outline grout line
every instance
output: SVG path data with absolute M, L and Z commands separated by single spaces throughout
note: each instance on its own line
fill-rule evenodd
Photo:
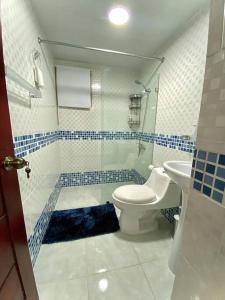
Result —
M 150 281 L 147 276 L 144 270 L 143 265 L 144 264 L 141 264 L 141 268 L 143 272 L 149 286 L 155 300 L 157 299 L 157 297 L 153 288 L 150 282 Z
M 140 266 L 144 274 L 145 279 L 146 277 L 147 283 L 149 286 L 155 300 L 156 300 L 156 297 L 155 292 L 154 292 L 150 282 L 149 281 L 146 274 L 145 273 L 142 264 L 143 266 L 143 262 L 141 262 L 140 258 L 137 251 L 136 250 L 133 244 L 132 243 L 131 241 L 131 246 L 133 249 L 138 259 L 139 263 Z M 149 261 L 147 262 L 149 262 L 153 261 L 151 260 Z

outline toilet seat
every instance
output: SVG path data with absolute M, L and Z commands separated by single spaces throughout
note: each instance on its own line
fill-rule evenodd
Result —
M 135 204 L 145 204 L 154 202 L 156 199 L 156 195 L 153 190 L 145 185 L 125 185 L 116 189 L 113 194 L 114 197 L 126 203 Z

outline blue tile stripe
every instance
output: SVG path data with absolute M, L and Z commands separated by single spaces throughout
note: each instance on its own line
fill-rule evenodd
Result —
M 134 181 L 134 174 L 131 170 L 127 169 L 123 169 L 125 170 L 118 170 L 96 171 L 86 172 L 80 173 L 82 172 L 70 173 L 65 173 L 61 174 L 60 178 L 60 182 L 62 187 L 79 186 L 85 185 L 100 184 L 110 183 L 121 182 L 125 182 Z
M 93 131 L 60 131 L 60 139 L 63 140 L 139 140 L 150 143 L 155 143 L 158 145 L 191 153 L 194 151 L 194 144 L 192 141 L 185 139 L 181 136 L 175 135 L 153 134 L 154 133 L 131 132 L 122 132 L 100 131 L 99 132 Z
M 194 153 L 194 157 L 193 161 L 192 168 L 193 188 L 199 192 L 203 194 L 220 203 L 223 201 L 223 196 L 225 188 L 225 155 L 218 153 L 210 152 L 200 149 L 196 149 Z
M 135 169 L 124 169 L 122 170 L 116 170 L 96 171 L 86 172 L 66 173 L 62 173 L 60 177 L 60 183 L 62 187 L 79 186 L 85 185 L 100 184 L 110 183 L 121 182 L 129 182 L 131 181 L 136 183 L 137 184 L 144 184 L 146 180 L 143 176 L 138 173 Z
M 34 267 L 39 252 L 42 244 L 42 241 L 46 232 L 51 216 L 54 210 L 61 190 L 60 177 L 59 178 L 54 189 L 49 198 L 37 222 L 35 226 L 33 234 L 29 237 L 28 243 L 32 264 Z
M 172 224 L 174 224 L 174 215 L 179 214 L 180 214 L 179 207 L 175 207 L 173 208 L 161 209 L 161 214 Z
M 121 170 L 117 170 L 97 171 L 86 172 L 80 173 L 82 172 L 72 173 L 62 173 L 60 177 L 60 182 L 62 187 L 77 186 L 87 185 L 98 184 L 112 183 L 119 182 L 127 182 L 131 181 L 135 183 L 136 184 L 144 184 L 146 181 L 146 179 L 134 169 L 128 170 L 130 169 L 125 169 Z
M 54 132 L 38 133 L 14 137 L 14 147 L 15 155 L 18 157 L 23 157 L 27 155 L 37 151 L 42 148 L 45 147 L 50 144 L 53 143 L 59 139 L 59 132 L 57 131 L 52 131 Z
M 62 140 L 134 140 L 138 139 L 138 133 L 134 132 L 124 132 L 120 131 L 116 132 L 110 131 L 59 131 L 59 138 Z
M 191 140 L 186 139 L 182 136 L 174 135 L 154 134 L 144 133 L 139 133 L 139 140 L 146 142 L 154 143 L 161 146 L 170 148 L 190 153 L 193 153 L 195 148 L 195 146 L 194 142 L 190 141 Z
M 146 178 L 144 177 L 138 172 L 134 169 L 132 169 L 131 172 L 133 179 L 134 183 L 137 184 L 144 184 L 146 182 Z
M 67 140 L 65 141 L 73 140 L 140 140 L 144 142 L 150 143 L 154 143 L 161 146 L 186 152 L 193 153 L 195 146 L 193 142 L 189 140 L 185 139 L 181 136 L 175 135 L 168 135 L 147 133 L 135 132 L 127 132 L 99 131 L 65 131 L 61 130 L 57 131 L 42 133 L 37 133 L 28 135 L 18 136 L 14 137 L 14 144 L 15 154 L 19 157 L 25 156 L 38 150 L 58 140 Z

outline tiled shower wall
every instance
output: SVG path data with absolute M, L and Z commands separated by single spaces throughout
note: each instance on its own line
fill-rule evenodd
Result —
M 152 90 L 149 101 L 149 108 L 144 132 L 151 134 L 157 133 L 163 135 L 164 140 L 181 138 L 182 135 L 193 137 L 198 118 L 205 66 L 208 26 L 208 10 L 205 9 L 192 18 L 181 31 L 156 54 L 167 57 L 159 71 L 160 75 L 158 92 L 158 79 L 157 75 L 149 84 Z M 192 160 L 192 152 L 173 145 L 168 142 L 162 143 L 154 142 L 154 148 L 152 143 L 142 141 L 145 148 L 138 157 L 137 140 L 113 139 L 93 140 L 89 139 L 85 140 L 64 140 L 60 142 L 62 168 L 62 172 L 81 172 L 99 170 L 114 170 L 135 168 L 142 176 L 147 177 L 149 173 L 147 166 L 153 161 L 156 166 L 167 160 L 176 158 L 188 160 Z M 144 68 L 142 74 L 134 73 L 125 70 L 101 66 L 88 66 L 92 71 L 92 77 L 93 83 L 99 83 L 102 88 L 99 92 L 93 92 L 93 105 L 90 111 L 59 108 L 60 130 L 85 131 L 130 132 L 127 122 L 128 112 L 128 98 L 130 93 L 140 91 L 140 87 L 134 85 L 134 80 L 141 78 L 147 83 L 155 66 L 151 66 Z M 142 101 L 142 119 L 144 112 L 146 97 Z M 155 123 L 156 107 L 157 109 L 156 126 Z M 72 156 L 75 151 L 76 159 Z M 58 62 L 65 64 L 67 62 Z M 77 66 L 86 66 L 81 64 Z
M 103 66 L 96 66 L 81 64 L 74 64 L 77 66 L 86 67 L 91 69 L 92 79 L 92 83 L 98 83 L 102 89 L 98 91 L 92 90 L 92 106 L 90 110 L 74 109 L 59 107 L 59 126 L 61 131 L 80 131 L 87 134 L 87 138 L 79 139 L 64 139 L 60 141 L 60 145 L 61 169 L 62 173 L 108 170 L 131 169 L 133 165 L 136 153 L 136 141 L 132 140 L 118 139 L 117 140 L 108 138 L 102 139 L 91 137 L 90 132 L 129 132 L 131 131 L 128 125 L 128 116 L 129 94 L 136 92 L 138 87 L 133 83 L 137 75 L 133 72 L 122 69 Z M 56 62 L 59 64 L 68 64 L 68 62 Z
M 214 299 L 219 300 L 225 299 L 225 288 L 224 284 L 225 272 L 225 236 L 224 232 L 225 224 L 225 116 L 225 65 L 224 30 L 224 0 L 211 0 L 211 6 L 209 32 L 209 40 L 207 54 L 206 68 L 200 114 L 195 155 L 193 163 L 192 178 L 186 219 L 185 220 L 182 244 L 178 261 L 178 265 L 172 299 L 177 300 L 199 299 L 210 300 Z
M 206 8 L 191 19 L 183 28 L 156 53 L 159 56 L 165 57 L 165 61 L 161 66 L 159 70 L 160 75 L 159 84 L 159 90 L 157 112 L 155 130 L 157 134 L 182 136 L 183 135 L 193 136 L 198 120 L 202 91 L 204 75 L 208 33 L 208 9 Z M 184 160 L 191 160 L 193 156 L 186 152 L 171 148 L 155 144 L 153 155 L 153 162 L 156 166 L 167 160 L 179 159 Z M 150 75 L 155 69 L 157 65 L 152 65 L 143 69 L 142 76 L 144 82 L 148 82 Z
M 28 180 L 23 169 L 18 171 L 19 180 L 27 233 L 27 237 L 31 239 L 31 244 L 34 238 L 40 242 L 45 226 L 48 221 L 48 214 L 52 207 L 47 205 L 50 198 L 52 203 L 57 194 L 52 194 L 59 177 L 60 170 L 59 166 L 58 145 L 54 133 L 58 129 L 57 120 L 56 99 L 55 95 L 53 65 L 52 57 L 46 48 L 40 48 L 38 42 L 38 36 L 43 36 L 38 23 L 33 14 L 32 9 L 28 0 L 1 0 L 1 11 L 3 34 L 3 43 L 5 64 L 9 66 L 33 85 L 33 65 L 32 54 L 35 49 L 41 52 L 40 68 L 42 69 L 45 83 L 41 99 L 29 99 L 28 93 L 13 82 L 7 80 L 7 87 L 9 98 L 10 114 L 15 146 L 17 147 L 16 154 L 20 153 L 24 158 L 30 162 L 31 172 L 31 178 Z M 34 237 L 34 229 L 44 209 L 45 207 L 45 216 Z M 35 254 L 33 251 L 31 254 L 33 262 L 35 259 Z

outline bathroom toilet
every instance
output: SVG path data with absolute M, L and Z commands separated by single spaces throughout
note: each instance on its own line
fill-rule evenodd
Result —
M 125 185 L 115 189 L 112 195 L 114 205 L 121 210 L 119 221 L 121 231 L 125 233 L 133 235 L 154 231 L 157 227 L 157 217 L 159 214 L 159 210 L 179 206 L 180 202 L 181 190 L 175 183 L 171 181 L 169 177 L 165 172 L 163 168 L 159 167 L 153 169 L 149 178 L 144 185 Z

